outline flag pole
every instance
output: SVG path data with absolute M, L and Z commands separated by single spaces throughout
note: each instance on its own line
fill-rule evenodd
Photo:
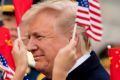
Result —
M 18 25 L 17 28 L 18 39 L 21 39 L 20 31 L 20 27 Z
M 72 41 L 74 41 L 76 36 L 77 27 L 77 23 L 75 22 L 73 32 L 72 37 Z M 77 5 L 77 9 L 78 11 L 78 7 Z M 76 21 L 76 17 L 75 20 Z M 75 0 L 73 0 L 73 1 L 74 1 Z M 77 15 L 77 12 L 76 13 Z
M 75 39 L 77 28 L 77 24 L 75 23 L 72 36 L 72 40 L 76 40 Z

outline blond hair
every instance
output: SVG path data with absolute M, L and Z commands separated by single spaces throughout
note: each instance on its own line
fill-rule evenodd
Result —
M 31 9 L 30 10 L 26 12 L 22 19 L 22 21 L 28 23 L 31 18 L 37 14 L 38 14 L 44 10 L 49 9 L 50 9 L 57 12 L 58 18 L 56 18 L 56 20 L 55 25 L 61 27 L 62 30 L 62 27 L 64 31 L 67 32 L 71 31 L 72 32 L 75 22 L 75 16 L 77 9 L 77 3 L 75 2 L 70 1 L 66 0 L 59 0 L 61 1 L 57 0 L 52 0 L 48 1 L 44 1 L 44 2 L 33 5 Z M 84 33 L 83 31 L 82 34 L 79 35 L 83 37 L 79 40 L 83 40 L 82 41 L 81 45 L 84 47 L 86 47 L 87 50 L 89 50 L 91 46 L 89 39 Z M 78 33 L 79 31 L 79 26 L 78 28 Z

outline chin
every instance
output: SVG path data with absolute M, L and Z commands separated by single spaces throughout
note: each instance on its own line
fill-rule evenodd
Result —
M 49 66 L 42 63 L 36 63 L 35 68 L 37 70 L 41 72 L 46 72 L 46 71 L 48 67 Z
M 41 63 L 42 64 L 39 63 L 38 65 L 37 62 L 35 68 L 38 72 L 39 71 L 42 73 L 46 76 L 50 78 L 51 78 L 52 74 L 51 72 L 52 72 L 50 69 L 49 65 Z

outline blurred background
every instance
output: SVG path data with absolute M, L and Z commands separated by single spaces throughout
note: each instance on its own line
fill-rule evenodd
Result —
M 119 10 L 120 6 L 120 0 L 100 0 L 101 4 L 101 7 L 103 19 L 103 24 L 104 30 L 103 39 L 101 43 L 99 43 L 93 42 L 93 49 L 94 47 L 96 51 L 99 52 L 102 47 L 107 45 L 110 44 L 116 44 L 116 45 L 120 44 L 120 39 L 119 41 L 120 37 L 119 35 L 120 33 L 120 17 L 119 12 L 120 14 L 120 8 Z M 97 44 L 97 48 L 96 46 Z
M 99 57 L 100 57 L 101 61 L 101 62 L 108 72 L 109 72 L 109 66 L 110 62 L 108 57 L 108 53 L 107 55 L 108 51 L 107 46 L 110 45 L 113 47 L 120 47 L 120 17 L 119 12 L 120 14 L 120 8 L 119 10 L 120 6 L 120 0 L 100 0 L 101 4 L 101 10 L 102 14 L 103 26 L 104 31 L 103 38 L 102 42 L 98 43 L 99 42 L 92 41 L 92 45 L 93 49 L 97 52 Z

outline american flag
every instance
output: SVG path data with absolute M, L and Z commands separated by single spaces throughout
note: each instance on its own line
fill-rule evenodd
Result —
M 4 55 L 3 57 L 1 53 L 0 54 L 0 68 L 4 70 L 4 75 L 3 76 L 4 80 L 7 80 L 5 79 L 10 80 L 12 80 L 10 79 L 14 77 L 13 76 L 15 73 L 10 67 L 7 62 L 5 58 L 4 59 Z M 27 75 L 23 77 L 25 78 L 22 80 L 30 80 L 28 79 L 29 77 Z
M 4 78 L 5 79 L 9 79 L 13 78 L 14 72 L 9 66 L 5 58 L 4 59 L 4 55 L 3 57 L 1 53 L 0 54 L 0 68 L 4 70 L 5 71 Z
M 78 25 L 82 27 L 84 26 L 86 29 L 86 34 L 93 39 L 97 41 L 101 41 L 103 27 L 102 29 L 101 13 L 100 10 L 100 5 L 98 0 L 77 0 L 79 4 L 78 6 L 78 10 L 76 16 L 76 20 L 75 21 L 77 24 Z

